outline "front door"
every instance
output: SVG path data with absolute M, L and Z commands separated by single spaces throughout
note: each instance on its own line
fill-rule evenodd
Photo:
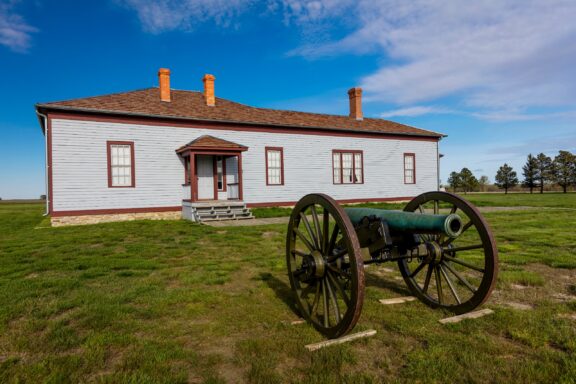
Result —
M 214 169 L 212 156 L 208 155 L 197 155 L 197 176 L 198 184 L 197 182 L 198 196 L 198 200 L 208 200 L 215 199 L 214 192 Z

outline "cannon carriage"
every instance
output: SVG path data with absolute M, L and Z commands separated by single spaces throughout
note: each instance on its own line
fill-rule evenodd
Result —
M 334 200 L 325 194 L 310 194 L 303 197 L 293 209 L 288 226 L 286 249 L 287 268 L 291 286 L 297 306 L 302 316 L 327 338 L 335 338 L 345 335 L 355 326 L 361 314 L 365 289 L 365 265 L 396 262 L 403 279 L 414 296 L 431 308 L 442 308 L 457 314 L 469 312 L 487 300 L 495 284 L 498 270 L 498 255 L 495 241 L 488 225 L 477 209 L 459 196 L 444 192 L 428 192 L 414 198 L 400 211 L 366 208 L 343 208 Z

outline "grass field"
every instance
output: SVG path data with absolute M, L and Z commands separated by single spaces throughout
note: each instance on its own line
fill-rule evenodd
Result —
M 495 310 L 495 315 L 445 326 L 436 321 L 448 315 L 415 302 L 394 306 L 380 306 L 377 299 L 409 295 L 394 265 L 367 268 L 368 285 L 363 313 L 355 330 L 377 329 L 376 337 L 308 353 L 302 346 L 324 339 L 308 325 L 289 325 L 296 317 L 284 264 L 285 225 L 213 228 L 182 221 L 142 221 L 75 227 L 33 229 L 42 223 L 43 206 L 36 204 L 1 204 L 0 213 L 0 382 L 201 383 L 300 383 L 461 382 L 575 383 L 576 374 L 576 261 L 575 212 L 543 209 L 486 213 L 498 240 L 502 269 L 497 289 L 486 306 Z M 565 206 L 576 207 L 576 194 L 566 196 Z M 506 196 L 508 206 L 525 196 Z M 509 303 L 524 304 L 525 310 L 512 308 Z M 535 203 L 556 206 L 553 200 Z
M 552 193 L 548 192 L 543 194 L 536 193 L 532 194 L 524 193 L 511 193 L 507 194 L 501 193 L 480 193 L 460 194 L 465 198 L 477 206 L 484 207 L 496 206 L 499 207 L 536 207 L 565 208 L 576 209 L 576 193 Z M 252 210 L 255 216 L 260 218 L 290 216 L 291 208 L 275 207 L 273 208 L 253 208 Z M 365 203 L 349 205 L 355 207 L 368 207 L 386 209 L 403 209 L 405 203 L 385 203 Z
M 535 193 L 531 194 L 527 193 L 511 193 L 507 194 L 499 193 L 472 193 L 463 196 L 477 206 L 519 206 L 542 207 L 569 208 L 576 209 L 576 193 L 573 192 L 565 194 L 557 192 L 548 192 L 543 194 Z

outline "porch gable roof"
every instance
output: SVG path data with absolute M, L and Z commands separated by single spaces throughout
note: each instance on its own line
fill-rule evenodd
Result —
M 248 150 L 248 147 L 229 141 L 212 136 L 208 135 L 204 135 L 195 139 L 181 147 L 176 150 L 177 153 L 180 153 L 190 151 L 213 151 L 236 152 L 242 152 Z

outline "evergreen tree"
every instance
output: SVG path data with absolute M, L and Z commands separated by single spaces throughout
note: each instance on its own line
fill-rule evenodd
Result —
M 478 181 L 480 188 L 481 191 L 484 192 L 486 191 L 487 187 L 490 183 L 488 176 L 482 175 Z
M 479 182 L 478 181 L 471 171 L 467 168 L 463 168 L 460 173 L 460 175 L 461 185 L 463 189 L 465 194 L 469 191 L 471 191 L 478 187 Z
M 518 183 L 517 173 L 513 170 L 514 169 L 506 164 L 502 165 L 497 172 L 495 179 L 495 184 L 500 188 L 504 189 L 506 194 L 508 193 L 508 189 L 513 187 L 517 185 Z
M 526 164 L 523 167 L 523 173 L 524 179 L 522 185 L 530 190 L 530 193 L 533 193 L 533 189 L 537 186 L 537 162 L 535 157 L 530 154 L 529 153 Z
M 553 165 L 553 180 L 557 183 L 563 188 L 563 192 L 566 193 L 569 185 L 574 183 L 576 176 L 576 156 L 569 152 L 560 150 L 558 155 L 554 158 Z
M 462 184 L 460 175 L 458 172 L 452 171 L 447 181 L 449 185 L 453 190 L 455 192 L 457 192 L 457 188 L 460 188 Z
M 540 188 L 540 192 L 542 195 L 544 188 L 544 184 L 551 180 L 552 170 L 552 159 L 548 156 L 543 153 L 539 153 L 536 158 L 537 171 L 536 175 L 536 179 Z

